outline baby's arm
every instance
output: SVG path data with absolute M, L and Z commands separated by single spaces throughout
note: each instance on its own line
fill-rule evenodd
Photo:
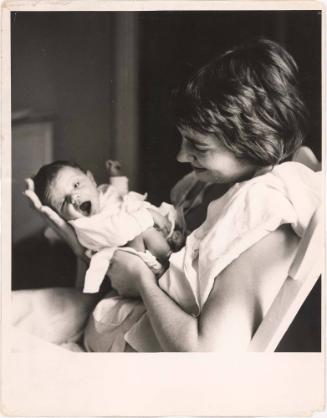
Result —
M 153 219 L 154 227 L 149 228 L 141 234 L 126 244 L 128 246 L 142 252 L 147 248 L 159 261 L 166 261 L 171 252 L 171 245 L 175 240 L 172 243 L 166 238 L 170 232 L 171 228 L 171 224 L 167 217 L 162 215 L 159 211 L 149 208 L 147 209 Z M 122 194 L 128 193 L 128 188 L 127 183 L 128 179 L 122 175 L 122 168 L 120 162 L 113 160 L 106 160 L 106 166 L 110 179 L 111 184 L 120 190 L 126 185 L 126 188 Z M 126 181 L 125 185 L 120 182 Z
M 156 228 L 160 231 L 167 237 L 170 232 L 171 228 L 171 224 L 167 217 L 162 215 L 160 212 L 154 209 L 148 208 L 148 210 L 152 217 Z
M 115 187 L 120 195 L 123 196 L 127 194 L 129 190 L 128 189 L 128 179 L 127 177 L 123 175 L 121 164 L 117 161 L 113 160 L 107 160 L 105 164 L 106 166 L 107 171 L 109 175 L 109 181 L 111 185 Z
M 165 264 L 167 261 L 172 251 L 170 246 L 165 236 L 162 232 L 157 230 L 153 226 L 142 233 L 145 246 L 161 263 Z
M 185 237 L 181 230 L 177 229 L 171 232 L 172 225 L 168 218 L 155 209 L 148 209 L 154 221 L 154 230 L 155 228 L 157 233 L 155 236 L 152 232 L 148 239 L 148 245 L 153 246 L 155 252 L 162 254 L 164 258 L 167 253 L 167 248 L 169 248 L 169 254 L 173 251 L 177 251 L 181 249 L 185 244 Z
M 171 253 L 171 249 L 166 239 L 162 233 L 154 228 L 155 227 L 150 227 L 145 231 L 132 240 L 127 242 L 126 246 L 130 247 L 139 252 L 144 252 L 147 250 L 158 260 L 162 263 L 165 264 L 168 258 Z
M 106 168 L 110 177 L 115 177 L 122 176 L 122 168 L 120 162 L 113 160 L 107 160 L 105 164 L 106 166 Z

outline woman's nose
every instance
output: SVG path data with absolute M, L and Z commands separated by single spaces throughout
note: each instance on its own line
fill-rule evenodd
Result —
M 184 140 L 181 145 L 180 149 L 176 157 L 177 161 L 183 163 L 187 163 L 192 162 L 194 158 L 192 157 L 187 149 L 186 144 L 185 146 Z

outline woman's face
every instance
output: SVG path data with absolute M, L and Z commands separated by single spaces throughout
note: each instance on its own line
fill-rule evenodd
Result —
M 203 181 L 208 182 L 222 183 L 223 184 L 237 182 L 253 176 L 258 167 L 248 161 L 237 159 L 231 151 L 227 149 L 219 139 L 214 134 L 203 134 L 190 128 L 184 127 L 178 129 L 182 137 L 182 141 L 180 150 L 177 156 L 177 160 L 182 163 L 189 163 L 192 167 L 198 178 Z

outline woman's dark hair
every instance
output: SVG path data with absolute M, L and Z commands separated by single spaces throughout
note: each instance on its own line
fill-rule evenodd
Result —
M 66 167 L 69 167 L 77 169 L 84 173 L 85 173 L 85 170 L 81 168 L 78 164 L 72 162 L 66 161 L 56 161 L 46 165 L 42 166 L 37 173 L 33 178 L 34 184 L 34 190 L 36 194 L 39 198 L 42 204 L 49 205 L 50 203 L 48 200 L 48 192 L 51 185 L 54 180 L 58 174 L 60 170 Z
M 248 160 L 260 166 L 273 165 L 278 163 L 290 156 L 302 143 L 306 129 L 306 109 L 299 92 L 297 78 L 298 67 L 290 54 L 282 47 L 276 43 L 265 39 L 260 39 L 255 41 L 241 45 L 225 53 L 200 69 L 173 93 L 173 113 L 174 123 L 179 127 L 187 127 L 203 133 L 215 134 L 229 150 L 233 152 L 236 157 Z

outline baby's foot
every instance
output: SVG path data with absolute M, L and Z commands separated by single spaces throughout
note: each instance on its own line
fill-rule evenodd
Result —
M 113 160 L 107 160 L 105 164 L 107 169 L 110 176 L 121 176 L 121 166 L 120 162 Z

